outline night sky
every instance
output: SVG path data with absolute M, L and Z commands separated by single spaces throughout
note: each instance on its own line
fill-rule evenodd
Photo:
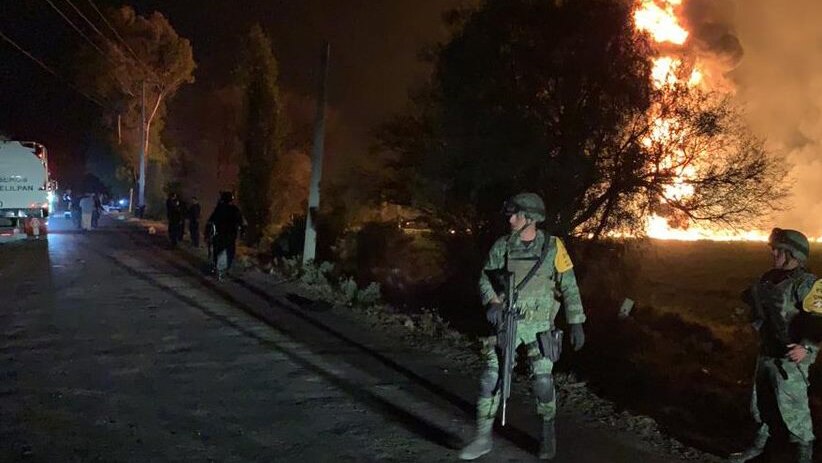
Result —
M 299 97 L 312 98 L 317 85 L 316 76 L 322 41 L 329 40 L 333 46 L 329 95 L 330 108 L 337 121 L 337 141 L 333 157 L 362 155 L 369 142 L 368 133 L 375 125 L 406 105 L 408 88 L 425 77 L 427 70 L 417 57 L 421 47 L 445 38 L 447 31 L 441 20 L 442 13 L 466 2 L 462 0 L 257 0 L 236 1 L 144 0 L 128 2 L 143 16 L 157 10 L 165 15 L 179 34 L 191 41 L 197 63 L 196 83 L 183 88 L 170 105 L 172 125 L 181 126 L 180 121 L 173 121 L 174 113 L 185 113 L 185 107 L 208 90 L 229 83 L 241 38 L 254 22 L 259 22 L 272 38 L 275 52 L 280 63 L 280 82 L 283 90 Z M 55 175 L 76 175 L 92 127 L 98 123 L 98 108 L 61 81 L 50 75 L 5 42 L 0 42 L 0 132 L 16 138 L 37 140 L 49 146 Z M 43 0 L 0 0 L 0 30 L 70 81 L 70 52 L 83 43 L 83 39 Z M 92 19 L 94 14 L 87 0 L 71 0 Z M 51 0 L 63 11 L 72 11 L 66 0 Z M 95 0 L 98 7 L 117 6 L 122 2 Z

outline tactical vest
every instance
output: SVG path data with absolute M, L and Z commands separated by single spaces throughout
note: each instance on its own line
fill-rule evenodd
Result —
M 784 356 L 787 350 L 784 343 L 798 343 L 799 341 L 793 325 L 794 320 L 800 312 L 799 305 L 802 301 L 796 298 L 796 285 L 803 274 L 799 271 L 794 271 L 774 280 L 768 278 L 768 273 L 764 276 L 762 281 L 758 283 L 762 309 L 762 325 L 760 330 L 761 346 L 761 353 L 768 356 L 780 358 Z
M 544 245 L 548 247 L 546 256 L 534 275 L 518 293 L 517 298 L 517 307 L 523 312 L 525 320 L 552 320 L 558 311 L 560 306 L 557 296 L 557 287 L 555 267 L 554 263 L 557 251 L 556 238 L 552 236 L 543 235 L 545 240 Z M 507 271 L 514 273 L 514 280 L 517 285 L 521 282 L 539 260 L 543 252 L 543 247 L 537 247 L 530 249 L 509 246 L 507 257 Z

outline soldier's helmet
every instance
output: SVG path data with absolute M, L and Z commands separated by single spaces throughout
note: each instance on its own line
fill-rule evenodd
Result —
M 807 262 L 810 250 L 809 241 L 804 234 L 796 230 L 786 229 L 774 228 L 770 234 L 768 244 L 775 249 L 783 249 L 788 251 L 798 260 L 803 264 Z
M 522 212 L 526 217 L 537 222 L 541 222 L 545 220 L 545 206 L 543 201 L 538 194 L 526 192 L 518 194 L 506 201 L 504 207 L 504 212 L 507 216 Z

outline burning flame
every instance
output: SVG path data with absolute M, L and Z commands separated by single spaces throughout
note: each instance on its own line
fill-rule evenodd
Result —
M 683 0 L 643 0 L 640 7 L 635 11 L 634 16 L 635 24 L 638 30 L 648 32 L 657 43 L 663 43 L 668 42 L 677 45 L 683 45 L 687 39 L 689 34 L 680 24 L 674 12 L 674 7 L 681 4 Z
M 686 43 L 690 33 L 681 25 L 676 13 L 684 0 L 641 0 L 634 14 L 635 27 L 640 31 L 645 32 L 658 44 L 665 45 L 666 50 L 675 50 Z M 667 219 L 653 213 L 647 220 L 645 231 L 650 238 L 674 240 L 767 241 L 768 233 L 760 231 L 713 230 L 698 226 L 690 226 L 686 229 L 672 227 Z M 682 56 L 673 54 L 656 57 L 653 61 L 651 77 L 653 85 L 658 89 L 684 83 L 691 87 L 704 85 L 704 72 L 698 68 L 697 62 L 686 76 Z M 675 176 L 669 185 L 665 186 L 662 193 L 664 199 L 676 201 L 686 199 L 694 194 L 695 190 L 688 180 L 696 177 L 697 170 L 696 166 L 683 164 L 683 153 L 670 152 L 662 161 L 661 169 L 675 172 Z M 653 123 L 651 134 L 641 142 L 650 148 L 655 142 L 665 146 L 675 132 L 674 119 L 658 118 Z
M 656 88 L 659 88 L 677 83 L 678 80 L 676 76 L 677 70 L 681 64 L 681 62 L 671 57 L 665 57 L 654 59 L 652 70 L 652 80 Z
M 691 87 L 706 85 L 704 71 L 698 68 L 698 61 L 689 69 L 685 68 L 683 58 L 686 52 L 682 48 L 690 33 L 682 27 L 676 13 L 684 0 L 641 0 L 634 14 L 635 27 L 640 31 L 647 32 L 654 41 L 673 53 L 655 58 L 653 62 L 651 77 L 653 85 L 659 89 L 684 83 Z M 666 218 L 653 214 L 647 220 L 645 228 L 647 236 L 655 239 L 692 241 L 701 240 L 724 241 L 750 241 L 767 242 L 770 233 L 759 230 L 744 231 L 723 229 L 718 230 L 690 224 L 687 228 L 674 228 Z M 660 164 L 660 170 L 676 173 L 671 182 L 665 186 L 662 193 L 663 199 L 675 201 L 686 199 L 695 193 L 694 187 L 688 180 L 695 178 L 697 173 L 697 166 L 684 163 L 684 155 L 675 151 L 667 154 Z M 671 138 L 676 131 L 676 120 L 656 117 L 652 122 L 653 127 L 650 135 L 641 142 L 649 148 L 655 144 L 670 145 Z M 813 242 L 822 242 L 822 237 L 808 238 Z M 653 117 L 655 111 L 652 107 L 649 117 Z M 681 50 L 678 57 L 676 52 L 678 46 Z

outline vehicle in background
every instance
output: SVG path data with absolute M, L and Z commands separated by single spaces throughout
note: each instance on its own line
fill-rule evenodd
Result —
M 127 199 L 120 199 L 118 200 L 113 200 L 108 203 L 102 205 L 103 209 L 106 213 L 119 213 L 124 211 L 128 211 L 129 208 Z
M 30 237 L 34 238 L 47 237 L 47 220 L 57 184 L 49 178 L 47 150 L 43 145 L 35 142 L 0 141 L 0 241 Z

